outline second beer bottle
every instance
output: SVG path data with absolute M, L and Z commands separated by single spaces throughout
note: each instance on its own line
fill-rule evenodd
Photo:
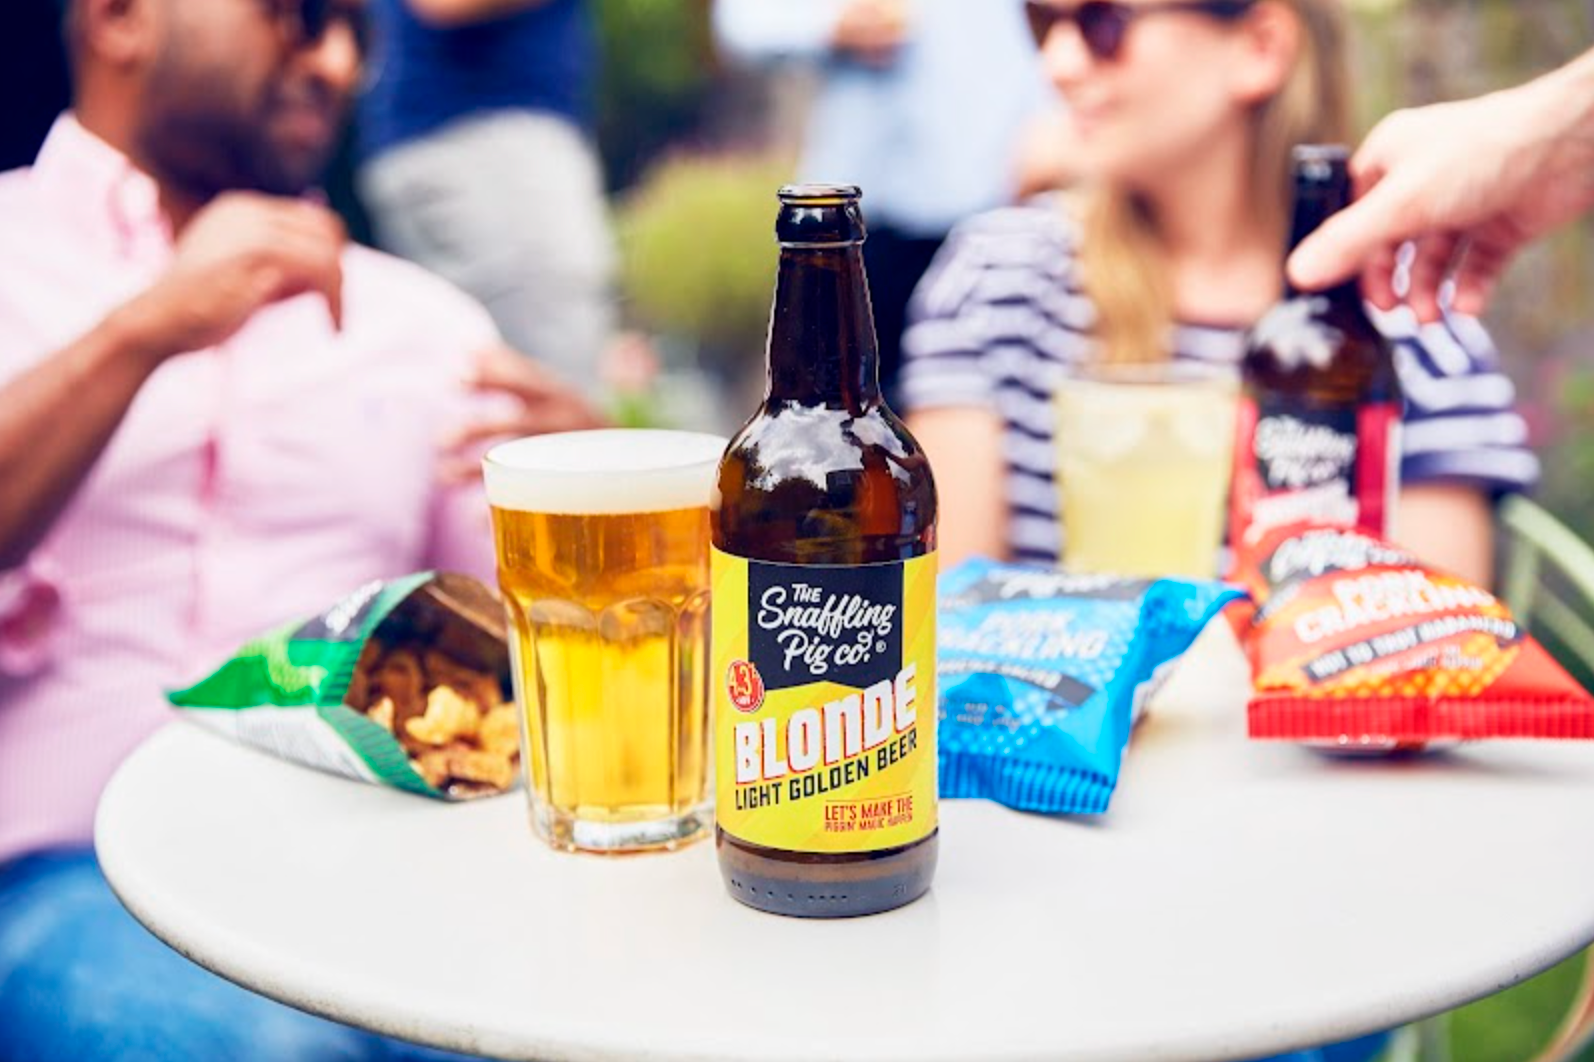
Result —
M 907 904 L 928 890 L 937 860 L 937 798 L 935 600 L 936 494 L 925 455 L 881 397 L 875 329 L 862 256 L 864 226 L 856 187 L 806 185 L 781 188 L 776 230 L 781 256 L 768 342 L 766 401 L 726 450 L 711 511 L 717 840 L 721 871 L 731 896 L 760 910 L 812 918 L 866 915 Z
M 1304 520 L 1358 528 L 1379 537 L 1390 537 L 1399 482 L 1402 397 L 1391 346 L 1367 315 L 1356 279 L 1321 293 L 1287 289 L 1285 299 L 1266 314 L 1251 333 L 1241 367 L 1244 390 L 1235 456 L 1231 529 L 1235 545 L 1258 538 L 1267 529 Z M 1351 201 L 1346 149 L 1338 145 L 1301 145 L 1293 151 L 1294 205 L 1290 243 L 1291 249 Z

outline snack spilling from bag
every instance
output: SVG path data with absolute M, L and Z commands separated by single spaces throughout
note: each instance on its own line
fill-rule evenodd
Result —
M 422 573 L 389 583 L 369 583 L 315 617 L 285 626 L 245 645 L 206 680 L 167 695 L 172 704 L 203 725 L 284 758 L 330 772 L 437 797 L 459 799 L 501 792 L 514 786 L 519 774 L 519 721 L 507 690 L 509 658 L 502 607 L 480 583 L 460 575 Z

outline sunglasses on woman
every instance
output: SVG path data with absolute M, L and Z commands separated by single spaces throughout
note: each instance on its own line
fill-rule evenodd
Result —
M 1162 0 L 1140 4 L 1121 3 L 1116 0 L 1088 0 L 1075 4 L 1051 3 L 1044 0 L 1026 0 L 1025 10 L 1037 47 L 1043 47 L 1053 30 L 1061 23 L 1072 22 L 1077 26 L 1087 51 L 1097 61 L 1112 61 L 1120 53 L 1129 28 L 1135 20 L 1148 15 L 1163 13 L 1195 13 L 1230 21 L 1243 17 L 1257 0 Z

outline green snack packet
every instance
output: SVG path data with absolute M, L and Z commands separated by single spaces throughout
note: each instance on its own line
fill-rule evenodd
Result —
M 508 695 L 509 656 L 503 607 L 482 584 L 462 574 L 422 572 L 389 582 L 375 581 L 357 589 L 318 615 L 285 625 L 246 644 L 209 676 L 189 688 L 168 692 L 168 700 L 190 719 L 240 742 L 316 769 L 442 799 L 460 799 L 503 792 L 519 780 L 519 724 Z

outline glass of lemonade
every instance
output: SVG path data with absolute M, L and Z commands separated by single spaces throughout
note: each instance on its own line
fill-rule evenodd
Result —
M 515 699 L 520 715 L 533 828 L 553 847 L 570 851 L 622 852 L 674 848 L 703 836 L 713 823 L 708 751 L 709 503 L 724 437 L 673 431 L 601 430 L 525 438 L 494 447 L 483 460 L 486 489 L 492 512 L 499 582 L 510 621 Z
M 1173 362 L 1077 367 L 1060 382 L 1055 395 L 1057 472 L 1062 516 L 1062 560 L 1073 571 L 1153 577 L 1171 575 L 1212 578 L 1218 571 L 1230 479 L 1239 381 L 1234 369 L 1197 363 Z

